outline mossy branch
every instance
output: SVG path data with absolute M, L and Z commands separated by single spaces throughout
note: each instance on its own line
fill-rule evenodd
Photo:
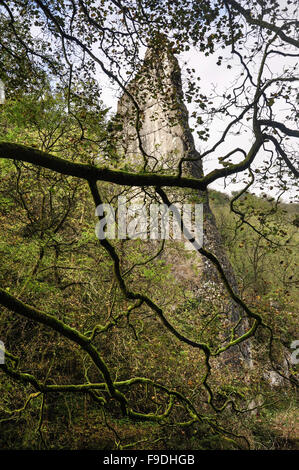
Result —
M 103 376 L 104 379 L 111 397 L 116 399 L 120 403 L 123 413 L 126 414 L 126 399 L 120 392 L 115 389 L 109 370 L 107 366 L 97 350 L 91 343 L 89 338 L 84 335 L 55 317 L 26 304 L 16 298 L 4 290 L 0 288 L 0 304 L 14 312 L 27 318 L 49 327 L 53 330 L 57 331 L 59 334 L 77 344 L 87 353 Z M 32 375 L 29 381 L 40 391 L 40 385 Z
M 171 187 L 197 189 L 201 191 L 206 189 L 208 185 L 220 178 L 223 178 L 233 174 L 241 172 L 247 169 L 253 161 L 257 154 L 264 140 L 261 135 L 254 143 L 245 158 L 240 162 L 221 169 L 216 169 L 200 179 L 189 177 L 185 177 L 142 172 L 136 173 L 112 169 L 79 163 L 72 162 L 34 148 L 14 143 L 0 141 L 0 158 L 6 158 L 25 162 L 46 168 L 67 176 L 71 176 L 90 181 L 103 181 L 125 186 L 148 187 Z

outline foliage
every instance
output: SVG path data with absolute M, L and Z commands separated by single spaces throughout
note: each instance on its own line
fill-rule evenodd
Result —
M 289 0 L 285 10 L 278 2 L 221 0 L 197 2 L 149 1 L 32 1 L 4 0 L 0 7 L 0 77 L 6 84 L 6 101 L 0 110 L 1 228 L 6 237 L 1 242 L 0 332 L 5 341 L 5 364 L 0 365 L 3 389 L 0 408 L 1 448 L 195 448 L 276 448 L 296 445 L 285 432 L 275 435 L 279 418 L 295 420 L 294 408 L 285 411 L 284 391 L 295 398 L 296 370 L 289 362 L 289 346 L 294 337 L 298 304 L 295 291 L 297 207 L 279 203 L 283 193 L 294 197 L 298 174 L 293 141 L 298 137 L 296 100 L 297 94 L 295 67 L 292 61 L 298 57 L 296 2 Z M 204 246 L 196 251 L 213 265 L 230 298 L 243 314 L 233 326 L 221 309 L 221 293 L 196 297 L 193 275 L 199 272 L 197 253 L 187 254 L 180 244 L 143 243 L 139 240 L 97 240 L 94 234 L 94 209 L 102 202 L 115 203 L 117 195 L 138 190 L 147 202 L 159 200 L 170 206 L 172 199 L 192 191 L 195 200 L 216 180 L 236 181 L 239 176 L 244 188 L 230 198 L 214 192 L 209 197 L 237 277 L 238 287 L 231 283 L 218 257 Z M 143 117 L 138 96 L 128 83 L 132 77 L 151 77 L 151 64 L 142 65 L 144 45 L 154 54 L 187 52 L 192 46 L 232 74 L 229 89 L 208 94 L 200 87 L 194 69 L 187 69 L 184 88 L 186 102 L 195 107 L 191 116 L 196 125 L 199 150 L 188 144 L 176 168 L 155 172 L 155 157 L 145 152 L 140 134 Z M 105 91 L 99 72 L 114 83 L 133 105 L 131 120 L 138 138 L 142 163 L 136 166 L 124 161 L 118 146 L 124 130 L 115 116 L 112 120 L 102 102 Z M 221 359 L 251 339 L 254 368 L 235 368 Z M 212 155 L 215 160 L 215 170 L 195 176 L 187 168 L 206 163 Z M 254 196 L 250 190 L 254 183 L 262 190 L 279 190 L 276 201 Z M 220 137 L 215 143 L 212 130 L 219 117 L 224 120 Z M 250 143 L 235 144 L 235 136 L 249 132 Z M 173 106 L 180 121 L 182 111 L 168 96 L 163 107 Z M 279 384 L 275 394 L 268 381 L 273 371 Z M 274 56 L 282 62 L 278 71 L 271 68 Z M 240 334 L 239 323 L 245 319 L 247 327 Z M 177 259 L 184 268 L 178 276 Z M 154 97 L 162 90 L 149 90 Z M 86 425 L 89 429 L 87 440 L 84 435 Z

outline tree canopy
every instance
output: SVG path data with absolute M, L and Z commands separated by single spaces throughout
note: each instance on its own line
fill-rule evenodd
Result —
M 262 335 L 273 370 L 295 385 L 297 374 L 282 369 L 281 344 L 286 342 L 277 333 L 277 324 L 267 317 L 263 308 L 232 285 L 218 257 L 204 246 L 196 251 L 214 265 L 227 293 L 248 321 L 247 329 L 238 334 L 238 325 L 230 326 L 231 336 L 224 344 L 209 328 L 219 314 L 216 306 L 201 321 L 210 336 L 192 335 L 192 298 L 182 289 L 173 294 L 176 284 L 167 266 L 160 259 L 161 247 L 153 257 L 152 248 L 140 257 L 140 248 L 122 241 L 94 240 L 87 214 L 105 201 L 112 201 L 119 192 L 139 189 L 142 195 L 171 206 L 174 189 L 206 192 L 214 182 L 238 183 L 242 186 L 230 199 L 230 210 L 235 218 L 234 239 L 244 246 L 248 230 L 256 239 L 253 277 L 257 283 L 260 259 L 267 253 L 289 253 L 294 234 L 280 226 L 273 214 L 278 214 L 281 197 L 295 201 L 298 173 L 296 143 L 298 136 L 298 5 L 296 1 L 172 0 L 3 0 L 0 5 L 0 78 L 5 85 L 5 103 L 0 106 L 0 161 L 3 183 L 2 203 L 6 229 L 27 247 L 26 273 L 19 274 L 9 261 L 0 292 L 0 304 L 6 309 L 2 329 L 8 328 L 4 363 L 0 367 L 14 383 L 20 383 L 28 396 L 25 407 L 36 398 L 41 400 L 38 430 L 42 428 L 45 398 L 53 393 L 89 395 L 105 415 L 157 423 L 171 423 L 182 429 L 204 425 L 239 446 L 249 446 L 248 439 L 225 427 L 217 417 L 231 408 L 237 414 L 245 411 L 237 407 L 235 390 L 221 394 L 211 375 L 215 360 L 235 346 Z M 138 95 L 130 83 L 137 77 L 151 77 L 151 64 L 143 63 L 146 49 L 157 55 L 164 47 L 179 57 L 192 54 L 204 63 L 210 57 L 230 83 L 223 94 L 219 85 L 207 93 L 201 86 L 200 73 L 191 66 L 185 65 L 183 82 L 184 100 L 189 107 L 196 149 L 189 147 L 173 169 L 155 171 L 154 157 L 144 150 L 140 131 L 144 117 Z M 118 148 L 123 128 L 105 103 L 105 88 L 110 83 L 130 102 L 133 110 L 132 121 L 139 143 L 140 164 L 127 163 Z M 186 373 L 185 388 L 177 381 L 164 380 L 163 370 L 153 373 L 146 363 L 147 353 L 154 364 L 158 359 L 148 339 L 152 330 L 154 349 L 162 343 L 167 353 L 166 368 L 175 371 L 176 364 L 171 355 L 181 349 L 183 375 L 189 357 L 200 352 L 200 374 L 192 368 L 193 378 Z M 14 345 L 13 318 L 20 318 L 47 342 L 44 370 L 30 364 L 38 364 L 39 350 L 30 357 L 21 344 Z M 61 382 L 57 355 L 64 340 L 78 362 L 82 361 L 84 373 L 77 377 L 73 370 L 66 382 Z M 255 207 L 249 195 L 251 187 L 272 195 L 265 207 Z M 205 169 L 199 177 L 192 176 L 187 170 L 189 162 L 198 162 Z M 184 297 L 183 329 L 179 317 L 170 318 L 171 308 L 181 304 Z M 3 249 L 5 260 L 21 257 L 10 242 Z M 64 297 L 64 292 L 79 285 L 82 305 L 76 305 L 76 294 Z M 155 322 L 157 318 L 166 334 L 164 338 Z M 140 359 L 129 361 L 126 357 L 135 354 Z M 74 271 L 74 278 L 66 276 L 67 269 Z M 137 342 L 145 330 L 147 340 Z M 28 338 L 25 325 L 19 329 Z M 10 416 L 18 413 L 5 410 Z M 134 272 L 136 265 L 142 274 Z M 52 277 L 43 277 L 49 271 Z

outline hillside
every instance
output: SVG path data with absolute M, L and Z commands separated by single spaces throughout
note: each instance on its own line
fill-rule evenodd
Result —
M 5 186 L 1 193 L 1 232 L 6 235 L 1 242 L 1 285 L 28 303 L 55 315 L 72 327 L 91 335 L 119 381 L 135 376 L 146 376 L 196 400 L 208 421 L 195 428 L 190 421 L 181 426 L 164 423 L 133 423 L 121 418 L 111 404 L 108 415 L 101 408 L 98 394 L 55 393 L 55 384 L 79 384 L 85 381 L 97 381 L 97 373 L 87 356 L 71 343 L 59 338 L 56 333 L 29 320 L 16 317 L 7 311 L 1 316 L 1 337 L 6 338 L 6 346 L 36 378 L 54 386 L 53 392 L 46 395 L 34 393 L 30 384 L 21 385 L 1 373 L 1 448 L 29 449 L 48 448 L 136 448 L 154 449 L 205 448 L 229 448 L 234 445 L 217 431 L 220 427 L 233 429 L 236 441 L 243 449 L 250 443 L 252 448 L 293 448 L 297 446 L 295 393 L 291 385 L 284 382 L 270 386 L 264 372 L 271 369 L 267 355 L 267 335 L 262 332 L 254 341 L 255 367 L 246 383 L 237 378 L 228 381 L 224 371 L 218 370 L 212 380 L 216 402 L 221 404 L 226 397 L 232 397 L 244 408 L 252 401 L 262 406 L 257 412 L 248 412 L 240 423 L 237 414 L 226 410 L 217 419 L 207 403 L 205 391 L 197 389 L 205 370 L 203 358 L 191 347 L 178 343 L 145 308 L 134 310 L 134 306 L 123 299 L 115 283 L 110 261 L 95 239 L 93 210 L 83 184 L 74 188 L 70 180 L 56 180 L 47 172 L 37 175 L 33 169 L 22 168 L 22 192 L 31 203 L 32 216 L 40 210 L 35 190 L 40 190 L 40 178 L 45 178 L 52 188 L 59 186 L 59 192 L 53 191 L 52 208 L 46 219 L 36 219 L 48 224 L 41 226 L 29 221 L 25 205 L 20 198 L 15 166 L 0 163 Z M 273 248 L 262 236 L 245 225 L 243 230 L 234 231 L 239 218 L 230 212 L 230 200 L 226 195 L 211 191 L 210 201 L 229 256 L 236 273 L 241 295 L 261 313 L 280 341 L 275 342 L 274 352 L 277 357 L 284 353 L 281 343 L 288 347 L 295 336 L 298 311 L 295 280 L 298 232 L 295 222 L 299 206 L 283 204 L 272 213 L 273 203 L 249 194 L 240 202 L 253 210 L 248 220 L 265 217 L 261 228 L 270 240 L 271 233 L 279 231 L 282 246 Z M 176 327 L 193 337 L 196 328 L 202 334 L 211 333 L 216 316 L 193 298 L 188 276 L 178 284 L 174 270 L 159 257 L 145 264 L 145 248 L 137 241 L 117 242 L 126 246 L 122 260 L 123 266 L 137 265 L 131 275 L 137 287 L 146 292 L 164 307 Z M 139 411 L 162 409 L 164 398 L 162 390 L 159 394 L 149 383 L 144 397 L 141 383 L 131 390 L 130 399 Z M 58 194 L 65 188 L 68 194 L 70 187 L 74 189 L 72 205 Z M 184 419 L 184 412 L 177 409 L 175 419 Z M 167 308 L 174 303 L 177 307 L 175 313 Z M 62 217 L 64 225 L 55 230 Z

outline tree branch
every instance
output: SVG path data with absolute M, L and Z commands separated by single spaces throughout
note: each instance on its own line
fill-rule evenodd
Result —
M 37 309 L 22 302 L 1 288 L 0 289 L 0 304 L 12 311 L 27 318 L 47 326 L 56 331 L 63 336 L 78 344 L 90 357 L 104 377 L 110 395 L 120 403 L 123 413 L 126 414 L 126 399 L 120 392 L 115 389 L 109 370 L 96 348 L 91 344 L 90 339 L 85 336 L 76 330 L 70 327 L 52 315 L 47 314 Z
M 234 0 L 225 0 L 225 3 L 230 5 L 242 15 L 246 20 L 249 24 L 259 26 L 274 32 L 285 42 L 298 48 L 299 48 L 299 41 L 286 35 L 281 28 L 272 23 L 265 21 L 260 18 L 255 18 L 251 16 L 251 11 L 244 8 L 240 5 L 240 3 Z M 297 20 L 295 23 L 298 24 Z
M 299 137 L 299 131 L 297 130 L 287 128 L 285 125 L 277 121 L 262 119 L 257 121 L 259 125 L 264 125 L 268 127 L 278 128 L 280 130 L 285 134 L 289 136 L 295 137 Z
M 297 170 L 289 159 L 286 153 L 282 148 L 278 141 L 271 135 L 264 134 L 265 138 L 273 142 L 274 144 L 276 149 L 283 159 L 286 164 L 293 174 L 297 177 L 299 177 L 299 171 Z

